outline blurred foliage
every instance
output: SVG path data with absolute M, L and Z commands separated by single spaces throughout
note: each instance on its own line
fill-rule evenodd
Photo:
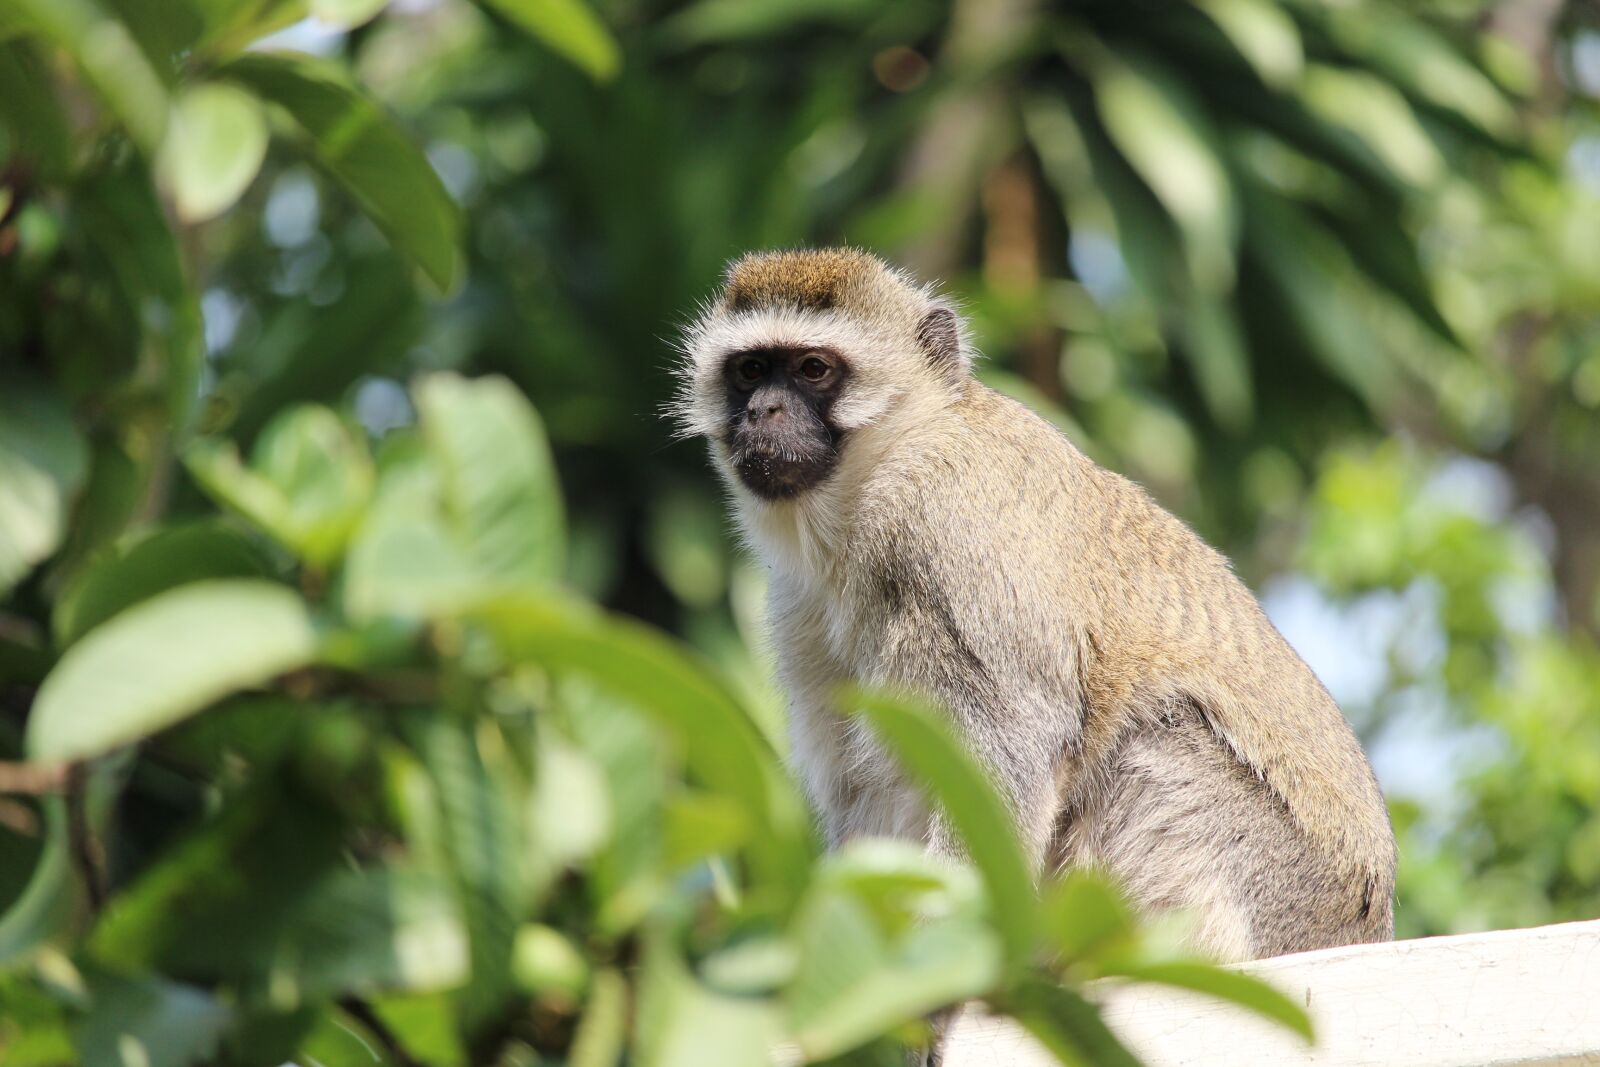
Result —
M 1233 556 L 1252 583 L 1295 572 L 1345 625 L 1338 661 L 1359 659 L 1351 627 L 1382 617 L 1377 675 L 1344 703 L 1377 759 L 1426 765 L 1391 795 L 1402 844 L 1400 930 L 1409 935 L 1595 915 L 1600 873 L 1600 24 L 1590 7 L 1509 0 L 1124 0 L 1053 6 L 1016 0 L 691 0 L 0 0 L 0 1063 L 133 1062 L 507 1063 L 747 1063 L 784 1040 L 807 1058 L 890 1064 L 930 1008 L 972 995 L 1016 1016 L 1066 1062 L 1126 1062 L 1075 989 L 1101 973 L 1200 984 L 1296 1022 L 1270 995 L 1161 960 L 1105 887 L 1079 876 L 1033 900 L 1013 899 L 1004 839 L 954 870 L 885 844 L 819 859 L 781 761 L 781 712 L 758 636 L 762 578 L 734 548 L 701 453 L 662 425 L 674 334 L 729 257 L 754 246 L 850 241 L 944 282 L 972 316 L 987 380 L 1043 411 L 1096 458 L 1138 479 Z M 986 842 L 988 791 L 920 711 L 862 698 L 912 769 L 952 771 L 940 799 Z

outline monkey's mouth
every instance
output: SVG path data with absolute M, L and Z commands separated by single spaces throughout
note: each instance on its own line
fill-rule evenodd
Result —
M 794 435 L 763 433 L 740 428 L 735 430 L 729 442 L 729 462 L 742 483 L 759 497 L 771 500 L 792 498 L 824 481 L 834 469 L 838 459 L 837 443 L 828 436 L 807 435 L 805 440 L 787 440 Z

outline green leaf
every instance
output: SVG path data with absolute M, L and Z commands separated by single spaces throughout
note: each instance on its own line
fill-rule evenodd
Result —
M 418 265 L 441 291 L 451 290 L 459 277 L 462 260 L 459 246 L 461 222 L 457 209 L 423 153 L 398 130 L 378 104 L 350 85 L 336 65 L 311 58 L 283 55 L 252 54 L 233 60 L 218 70 L 218 76 L 242 83 L 266 100 L 284 108 L 310 138 L 314 156 L 349 191 L 401 252 Z
M 1105 973 L 1143 982 L 1156 983 L 1195 991 L 1234 1003 L 1281 1024 L 1297 1033 L 1309 1043 L 1315 1039 L 1309 1016 L 1302 1007 L 1263 980 L 1232 970 L 1196 961 L 1119 965 L 1108 969 Z
M 484 5 L 494 9 L 559 53 L 598 81 L 610 81 L 619 69 L 621 57 L 617 43 L 604 23 L 584 0 L 480 0 Z
M 587 858 L 604 845 L 611 831 L 610 794 L 602 771 L 585 752 L 557 737 L 546 734 L 538 746 L 534 787 L 529 796 L 529 843 L 531 854 L 556 871 Z
M 669 798 L 664 812 L 665 828 L 665 860 L 670 867 L 678 868 L 712 856 L 734 852 L 749 840 L 753 827 L 742 805 L 727 797 L 685 790 Z
M 588 1001 L 573 1038 L 570 1054 L 567 1060 L 568 1067 L 616 1067 L 624 1049 L 627 1020 L 627 982 L 615 969 L 606 968 L 597 973 L 591 985 Z
M 531 405 L 504 379 L 463 380 L 453 375 L 436 375 L 422 381 L 415 390 L 425 447 L 390 450 L 382 472 L 376 503 L 351 548 L 344 593 L 347 613 L 360 620 L 388 616 L 432 618 L 452 617 L 513 590 L 537 590 L 550 584 L 561 572 L 565 537 L 560 495 L 546 438 Z
M 525 853 L 529 832 L 526 822 L 527 781 L 511 759 L 504 736 L 488 722 L 475 731 L 463 717 L 432 712 L 416 724 L 417 750 L 434 783 L 445 833 L 444 843 L 469 939 L 472 982 L 461 994 L 463 1015 L 470 1030 L 499 1014 L 512 991 L 510 967 L 515 932 L 535 890 L 533 858 Z
M 773 1045 L 781 1032 L 781 1016 L 777 1004 L 769 999 L 732 997 L 712 991 L 693 977 L 666 933 L 657 930 L 647 939 L 640 985 L 633 1060 L 641 1067 L 740 1067 L 769 1062 Z
M 438 374 L 422 379 L 413 390 L 425 438 L 443 476 L 446 508 L 463 539 L 473 569 L 500 587 L 539 586 L 558 578 L 563 566 L 565 527 L 562 504 L 547 437 L 533 408 L 510 381 L 495 376 L 470 380 L 451 374 Z
M 92 1008 L 73 1028 L 74 1041 L 84 1064 L 139 1064 L 148 1067 L 182 1067 L 208 1060 L 234 1015 L 229 1008 L 201 990 L 147 976 L 124 976 L 92 971 L 88 974 Z
M 871 842 L 828 858 L 790 933 L 799 953 L 798 971 L 784 993 L 794 1036 L 808 1058 L 832 1057 L 945 1006 L 990 991 L 1001 976 L 1000 941 L 981 917 L 977 887 L 964 869 L 943 864 L 902 843 Z
M 1084 870 L 1075 870 L 1046 891 L 1042 905 L 1043 921 L 1049 943 L 1069 961 L 1100 961 L 1106 954 L 1130 947 L 1136 931 L 1133 915 L 1120 894 L 1109 881 L 1097 873 Z
M 1388 82 L 1366 72 L 1323 65 L 1312 65 L 1305 74 L 1300 94 L 1310 110 L 1329 122 L 1341 126 L 1365 143 L 1390 171 L 1416 187 L 1434 183 L 1445 171 L 1444 159 L 1416 117 L 1405 97 Z
M 467 935 L 447 880 L 434 873 L 405 867 L 358 871 L 335 871 L 295 903 L 293 921 L 285 925 L 274 942 L 269 963 L 271 996 L 280 1010 L 352 993 L 366 996 L 378 990 L 431 991 L 458 987 L 469 974 Z
M 152 532 L 120 545 L 92 559 L 64 588 L 51 615 L 56 644 L 66 648 L 96 626 L 131 606 L 167 590 L 191 582 L 211 579 L 268 576 L 268 565 L 259 551 L 237 531 L 218 520 L 203 520 Z
M 91 85 L 122 122 L 137 146 L 152 153 L 160 142 L 167 118 L 168 102 L 166 86 L 125 24 L 91 0 L 14 0 L 35 28 L 74 58 Z
M 920 704 L 879 694 L 851 694 L 844 704 L 870 720 L 877 735 L 913 781 L 940 805 L 984 878 L 996 927 L 1003 937 L 1008 965 L 1023 964 L 1033 953 L 1039 912 L 1031 873 L 1021 850 L 1008 812 L 988 779 L 942 719 Z
M 12 380 L 0 393 L 0 595 L 61 545 L 73 499 L 88 472 L 88 448 L 67 410 L 54 393 Z
M 388 4 L 390 0 L 310 0 L 310 10 L 313 17 L 331 26 L 342 29 L 350 29 L 364 24 L 378 15 Z
M 1280 88 L 1290 85 L 1300 74 L 1305 59 L 1299 32 L 1293 19 L 1284 8 L 1269 0 L 1201 0 L 1199 6 L 1217 25 L 1266 84 Z
M 521 990 L 532 995 L 553 994 L 569 997 L 581 996 L 589 978 L 589 966 L 582 952 L 561 932 L 543 924 L 527 923 L 518 929 L 513 946 L 511 964 L 512 976 Z
M 1123 156 L 1155 194 L 1182 232 L 1192 283 L 1211 294 L 1230 291 L 1234 282 L 1237 214 L 1233 189 L 1205 115 L 1194 105 L 1185 86 L 1162 67 L 1144 59 L 1132 64 L 1106 59 L 1095 74 L 1096 100 L 1105 129 Z
M 49 69 L 27 42 L 0 43 L 0 125 L 9 131 L 13 142 L 10 150 L 23 157 L 47 180 L 60 179 L 70 170 L 75 153 L 69 124 L 53 92 Z M 10 15 L 0 13 L 0 25 Z
M 663 39 L 681 47 L 703 44 L 774 37 L 817 23 L 853 26 L 862 23 L 879 9 L 871 0 L 769 0 L 758 5 L 742 0 L 700 0 L 671 16 L 662 29 Z
M 227 580 L 192 584 L 162 594 L 118 616 L 69 649 L 41 687 L 27 726 L 27 750 L 32 759 L 51 761 L 83 759 L 136 740 L 199 712 L 221 697 L 312 662 L 317 638 L 305 605 L 294 591 L 262 581 Z
M 366 446 L 330 409 L 306 404 L 278 414 L 268 425 L 252 451 L 250 468 L 243 467 L 232 441 L 204 440 L 193 443 L 183 456 L 190 471 L 210 495 L 235 510 L 313 566 L 326 569 L 336 561 L 364 513 L 376 478 Z
M 97 921 L 87 946 L 95 960 L 128 972 L 150 970 L 210 984 L 224 980 L 252 996 L 264 997 L 275 979 L 291 993 L 295 975 L 269 973 L 278 942 L 299 919 L 299 904 L 338 871 L 348 869 L 346 826 L 338 814 L 291 776 L 274 774 L 255 759 L 248 743 L 233 748 L 251 762 L 257 784 L 228 794 L 218 812 L 194 826 L 113 895 Z M 250 716 L 292 717 L 300 710 L 277 700 L 247 709 Z M 306 709 L 308 719 L 318 722 L 337 721 L 341 713 L 334 707 L 316 706 Z
M 1191 362 L 1200 394 L 1211 414 L 1224 428 L 1239 431 L 1249 424 L 1253 407 L 1253 391 L 1248 354 L 1232 303 L 1202 291 L 1196 291 L 1192 295 L 1179 324 L 1184 342 L 1184 352 Z
M 71 867 L 68 821 L 64 798 L 48 797 L 42 803 L 45 838 L 32 872 L 21 894 L 0 917 L 0 969 L 8 968 L 26 960 L 38 949 L 63 933 L 72 921 L 78 889 Z
M 507 596 L 473 613 L 508 658 L 533 660 L 558 673 L 575 672 L 589 677 L 600 687 L 638 707 L 668 729 L 684 750 L 695 780 L 742 803 L 759 829 L 748 846 L 751 859 L 769 890 L 794 896 L 806 882 L 809 833 L 802 805 L 793 784 L 743 708 L 707 669 L 652 628 L 620 618 L 607 618 L 579 604 L 554 598 Z
M 1024 984 L 1006 998 L 1003 1007 L 1063 1064 L 1069 1067 L 1140 1067 L 1140 1062 L 1122 1043 L 1101 1019 L 1098 1008 L 1073 991 L 1052 983 L 1034 980 Z
M 212 218 L 232 206 L 257 174 L 266 152 L 268 137 L 266 121 L 259 101 L 249 93 L 232 85 L 202 83 L 187 90 L 175 101 L 157 161 L 157 172 L 173 200 L 179 220 L 192 223 Z
M 164 378 L 170 435 L 179 442 L 188 433 L 197 403 L 204 352 L 200 310 L 173 233 L 163 212 L 147 169 L 135 159 L 125 159 L 112 168 L 96 172 L 74 190 L 74 203 L 82 216 L 81 225 L 96 252 L 105 260 L 117 280 L 127 304 L 135 313 L 152 368 Z
M 1425 22 L 1407 13 L 1403 6 L 1393 9 L 1375 8 L 1358 12 L 1329 10 L 1326 22 L 1335 39 L 1344 47 L 1367 60 L 1390 81 L 1437 108 L 1455 114 L 1493 137 L 1513 137 L 1518 121 L 1516 110 L 1491 79 Z

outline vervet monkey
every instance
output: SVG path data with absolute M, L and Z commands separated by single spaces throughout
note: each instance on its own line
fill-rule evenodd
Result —
M 959 851 L 944 820 L 900 774 L 861 720 L 840 715 L 829 699 L 846 683 L 921 691 L 949 709 L 959 733 L 1000 787 L 1036 873 L 1049 865 L 1091 865 L 1109 871 L 1143 910 L 1192 909 L 1196 948 L 1233 961 L 1391 937 L 1395 846 L 1383 799 L 1359 744 L 1332 698 L 1219 555 L 1133 483 L 1093 463 L 1043 419 L 975 380 L 965 325 L 949 304 L 870 254 L 845 249 L 751 254 L 729 265 L 721 293 L 686 331 L 678 414 L 686 432 L 707 437 L 746 537 L 770 572 L 770 621 L 781 677 L 789 697 L 793 761 L 834 845 L 861 834 L 920 839 L 937 852 Z

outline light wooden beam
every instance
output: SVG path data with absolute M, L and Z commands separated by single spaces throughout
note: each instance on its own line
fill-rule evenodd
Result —
M 1318 1041 L 1309 1047 L 1289 1032 L 1237 1008 L 1200 995 L 1153 986 L 1100 983 L 1090 993 L 1104 1005 L 1107 1024 L 1151 1067 L 1357 1067 L 1489 1067 L 1493 1065 L 1600 1065 L 1600 920 L 1552 926 L 1328 949 L 1238 965 L 1239 970 L 1259 976 L 1309 1008 Z M 946 1051 L 945 1067 L 1046 1067 L 1056 1062 L 1013 1023 L 968 1012 L 957 1024 Z

